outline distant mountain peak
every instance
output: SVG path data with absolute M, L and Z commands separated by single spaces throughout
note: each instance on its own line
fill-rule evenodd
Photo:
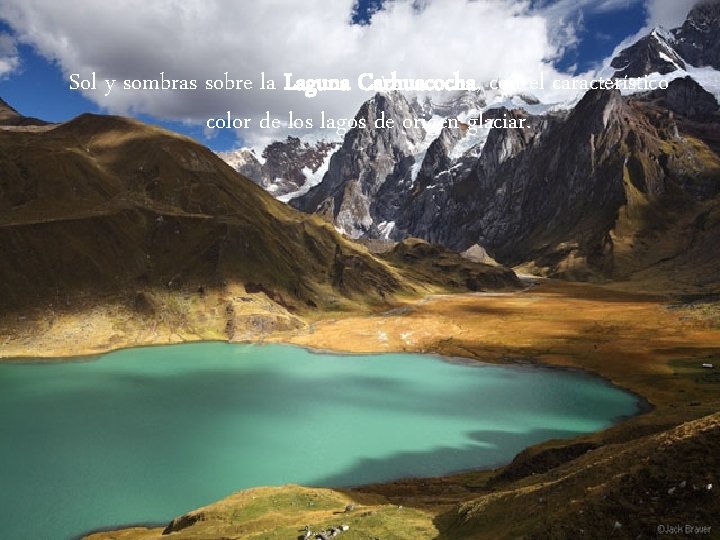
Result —
M 633 78 L 646 76 L 652 73 L 667 74 L 680 69 L 685 69 L 686 65 L 684 59 L 674 50 L 675 37 L 671 32 L 661 27 L 656 27 L 650 33 L 619 53 L 611 62 L 611 67 L 616 68 L 614 76 L 618 78 L 626 77 Z
M 244 148 L 219 154 L 231 167 L 250 179 L 281 200 L 285 201 L 303 194 L 320 182 L 327 168 L 330 157 L 338 144 L 334 142 L 319 141 L 309 142 L 296 137 L 288 136 L 286 140 L 272 142 L 258 155 L 254 149 Z
M 720 21 L 720 0 L 705 0 L 697 3 L 689 12 L 685 24 L 689 23 L 709 29 Z

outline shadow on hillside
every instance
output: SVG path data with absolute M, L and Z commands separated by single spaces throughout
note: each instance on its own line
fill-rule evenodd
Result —
M 663 295 L 641 292 L 630 292 L 614 290 L 604 286 L 588 283 L 548 280 L 541 282 L 536 288 L 529 290 L 530 295 L 534 293 L 540 296 L 555 297 L 605 303 L 650 303 L 667 302 L 668 298 Z
M 440 475 L 452 474 L 479 468 L 486 469 L 494 468 L 507 463 L 517 454 L 526 447 L 550 440 L 573 438 L 581 432 L 555 429 L 537 429 L 521 433 L 498 429 L 468 432 L 468 438 L 474 441 L 462 447 L 439 447 L 429 451 L 415 452 L 402 452 L 383 458 L 372 458 L 359 460 L 354 466 L 342 472 L 321 479 L 313 484 L 320 487 L 351 488 L 363 485 L 362 492 L 372 492 L 373 486 L 369 483 L 385 477 L 387 481 L 417 478 L 422 479 L 431 479 Z M 457 469 L 448 471 L 447 463 L 457 464 Z M 428 495 L 443 495 L 440 493 L 428 493 Z

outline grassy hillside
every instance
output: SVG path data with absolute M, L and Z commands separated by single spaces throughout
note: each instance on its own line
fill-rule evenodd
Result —
M 380 259 L 344 238 L 320 218 L 304 215 L 275 200 L 257 185 L 236 173 L 210 150 L 181 136 L 122 117 L 84 115 L 58 126 L 13 126 L 0 129 L 0 270 L 0 356 L 65 355 L 97 352 L 115 347 L 196 339 L 257 339 L 271 332 L 301 330 L 316 313 L 370 309 L 393 302 L 398 297 L 448 288 L 519 286 L 512 271 L 468 264 L 460 268 L 445 268 L 419 274 L 408 267 L 417 261 Z M 466 279 L 470 268 L 472 284 Z
M 221 288 L 227 280 L 255 284 L 255 288 L 267 289 L 298 308 L 307 303 L 324 304 L 357 294 L 373 300 L 408 288 L 392 269 L 361 252 L 318 221 L 306 218 L 273 199 L 254 184 L 240 177 L 208 150 L 187 139 L 125 118 L 84 115 L 66 124 L 43 132 L 0 131 L 0 165 L 5 172 L 0 182 L 0 248 L 7 256 L 0 267 L 0 302 L 10 307 L 45 303 L 48 299 L 153 288 L 176 290 Z M 345 272 L 365 274 L 361 290 L 352 279 L 343 279 Z

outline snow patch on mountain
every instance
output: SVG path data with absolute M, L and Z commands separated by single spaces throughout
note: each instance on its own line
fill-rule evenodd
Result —
M 720 101 L 720 71 L 716 70 L 711 67 L 703 67 L 699 68 L 688 65 L 685 69 L 680 69 L 664 75 L 657 73 L 653 73 L 641 78 L 627 79 L 639 82 L 645 80 L 653 83 L 657 85 L 662 81 L 666 81 L 670 82 L 676 79 L 690 76 L 706 90 L 712 94 Z M 633 89 L 621 89 L 622 95 L 631 95 L 642 92 L 642 89 L 631 90 Z
M 330 161 L 332 156 L 332 152 L 328 152 L 319 168 L 314 171 L 309 167 L 303 167 L 302 172 L 306 179 L 304 184 L 296 191 L 277 197 L 281 202 L 288 202 L 294 198 L 305 194 L 313 187 L 319 184 L 322 180 L 329 167 Z
M 241 148 L 217 154 L 230 166 L 234 169 L 237 170 L 248 165 L 253 159 L 261 165 L 265 162 L 264 157 L 253 148 L 247 147 L 243 147 Z
M 377 227 L 380 234 L 380 238 L 384 240 L 390 240 L 393 231 L 395 227 L 395 221 L 382 221 Z
M 491 130 L 488 128 L 478 126 L 474 126 L 473 132 L 468 131 L 468 133 L 454 146 L 449 155 L 452 160 L 456 160 L 465 157 L 478 157 L 481 153 Z

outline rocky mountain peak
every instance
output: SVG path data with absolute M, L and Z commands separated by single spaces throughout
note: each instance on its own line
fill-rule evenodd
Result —
M 416 110 L 401 93 L 393 92 L 377 94 L 362 105 L 355 118 L 359 125 L 346 134 L 342 145 L 331 158 L 328 170 L 321 183 L 313 188 L 306 194 L 292 201 L 293 206 L 308 212 L 318 212 L 334 223 L 336 227 L 355 239 L 367 235 L 379 236 L 378 227 L 392 220 L 391 216 L 411 179 L 411 170 L 417 148 L 425 139 L 426 134 Z
M 249 148 L 241 148 L 235 150 L 219 153 L 219 156 L 230 166 L 248 178 L 261 185 L 262 166 L 254 150 Z
M 720 1 L 716 0 L 706 0 L 700 2 L 691 9 L 683 26 L 684 29 L 690 26 L 702 31 L 709 32 L 720 23 Z
M 510 120 L 523 120 L 527 123 L 526 127 L 509 129 L 501 128 L 494 128 L 489 133 L 481 155 L 478 165 L 483 171 L 485 177 L 490 176 L 506 161 L 517 154 L 529 145 L 537 133 L 540 126 L 536 117 L 532 117 L 522 109 L 515 109 L 509 110 L 503 107 L 484 112 L 483 119 L 497 119 L 502 118 Z
M 573 112 L 573 116 L 587 119 L 586 122 L 590 130 L 596 133 L 605 129 L 615 113 L 619 112 L 623 108 L 624 104 L 621 94 L 619 90 L 605 90 L 595 89 L 587 92 L 580 101 Z
M 676 50 L 689 63 L 697 67 L 710 66 L 716 69 L 720 69 L 720 1 L 714 0 L 699 3 L 690 12 L 685 22 L 681 28 L 675 31 L 677 41 Z
M 425 139 L 425 129 L 416 121 L 419 119 L 415 111 L 405 97 L 400 92 L 391 92 L 389 93 L 379 93 L 362 105 L 355 119 L 365 121 L 365 128 L 357 128 L 354 137 L 345 137 L 344 146 L 350 138 L 351 144 L 373 141 L 381 143 L 388 149 L 393 148 L 403 151 L 410 151 Z
M 449 99 L 436 103 L 431 98 L 426 96 L 421 103 L 416 96 L 410 103 L 413 109 L 419 117 L 425 120 L 429 120 L 434 116 L 439 116 L 445 118 L 454 118 L 474 110 L 479 110 L 485 107 L 487 103 L 485 93 L 481 88 L 475 91 L 463 91 L 451 96 Z
M 451 127 L 446 123 L 440 134 L 429 146 L 422 161 L 415 183 L 418 187 L 423 188 L 433 183 L 438 174 L 449 170 L 453 163 L 451 154 L 456 145 L 466 134 L 467 126 Z
M 651 73 L 667 74 L 686 67 L 684 59 L 674 50 L 674 41 L 672 34 L 661 28 L 656 28 L 652 32 L 621 52 L 611 61 L 611 67 L 616 69 L 614 76 L 618 78 L 627 77 L 632 78 L 645 76 Z
M 711 0 L 698 3 L 689 13 L 683 25 L 670 31 L 658 27 L 634 44 L 621 51 L 611 62 L 611 67 L 616 68 L 615 77 L 642 77 L 652 73 L 667 74 L 680 69 L 686 69 L 688 64 L 695 67 L 709 66 L 720 70 L 720 0 Z

